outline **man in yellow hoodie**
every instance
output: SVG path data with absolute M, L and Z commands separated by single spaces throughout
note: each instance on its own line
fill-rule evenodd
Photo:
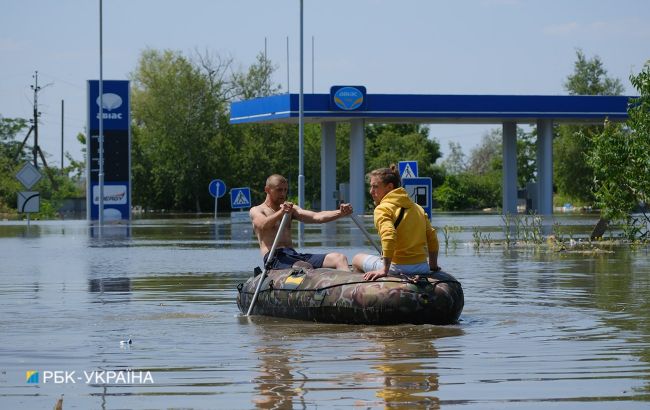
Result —
M 374 212 L 374 222 L 381 240 L 382 256 L 369 255 L 361 253 L 354 256 L 353 265 L 356 269 L 365 272 L 364 280 L 374 280 L 392 274 L 400 273 L 407 274 L 418 274 L 441 270 L 437 262 L 439 246 L 437 235 L 422 207 L 412 201 L 404 188 L 402 188 L 398 170 L 393 164 L 390 168 L 383 168 L 372 171 L 368 174 L 370 181 L 370 193 L 376 206 Z

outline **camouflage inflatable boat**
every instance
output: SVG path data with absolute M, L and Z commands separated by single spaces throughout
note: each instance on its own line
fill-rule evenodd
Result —
M 281 317 L 321 322 L 382 325 L 406 323 L 419 324 L 452 324 L 457 322 L 464 305 L 464 296 L 461 284 L 450 274 L 443 272 L 434 272 L 414 278 L 409 278 L 402 276 L 391 276 L 368 282 L 363 280 L 363 274 L 329 269 L 294 268 L 282 270 L 271 270 L 265 278 L 251 314 Z M 237 303 L 242 313 L 246 314 L 258 283 L 263 274 L 259 274 L 238 285 Z

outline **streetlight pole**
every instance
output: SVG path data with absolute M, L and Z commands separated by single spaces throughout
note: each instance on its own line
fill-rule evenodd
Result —
M 99 182 L 99 195 L 98 218 L 100 229 L 104 221 L 104 145 L 103 122 L 103 18 L 102 11 L 103 7 L 102 0 L 99 0 L 99 134 L 98 138 L 99 162 L 99 172 L 98 176 Z
M 299 115 L 299 164 L 298 187 L 298 203 L 299 207 L 304 208 L 304 127 L 304 86 L 303 82 L 304 78 L 303 59 L 303 0 L 300 0 L 300 68 Z M 298 238 L 300 246 L 302 246 L 304 233 L 304 224 L 300 221 L 299 226 Z

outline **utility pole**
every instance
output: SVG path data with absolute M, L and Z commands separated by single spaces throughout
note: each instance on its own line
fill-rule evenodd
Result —
M 38 84 L 38 71 L 35 71 L 34 77 L 35 79 L 35 85 L 30 86 L 34 91 L 33 118 L 29 120 L 32 124 L 29 130 L 17 151 L 15 155 L 15 160 L 18 160 L 27 141 L 31 133 L 34 132 L 34 144 L 32 149 L 33 157 L 33 163 L 36 168 L 38 168 L 38 161 L 37 159 L 39 155 L 46 170 L 48 166 L 43 153 L 38 144 L 38 119 L 41 113 L 38 110 L 38 92 L 42 89 Z M 51 182 L 53 187 L 57 186 L 52 176 L 49 172 L 45 172 Z M 44 87 L 47 87 L 49 84 Z
M 64 100 L 61 100 L 61 171 L 63 171 L 64 167 Z
M 35 71 L 34 78 L 36 83 L 30 87 L 34 92 L 33 115 L 34 139 L 34 145 L 32 149 L 34 166 L 38 169 L 37 154 L 39 150 L 38 141 L 38 118 L 40 114 L 38 111 L 38 93 L 40 89 L 38 85 L 38 71 Z

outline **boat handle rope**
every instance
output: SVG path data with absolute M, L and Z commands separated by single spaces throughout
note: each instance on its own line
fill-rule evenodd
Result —
M 259 291 L 261 292 L 274 291 L 297 292 L 319 292 L 340 286 L 368 283 L 368 281 L 356 281 L 354 282 L 340 283 L 327 286 L 320 288 L 294 289 L 274 288 L 272 283 L 269 288 Z M 434 282 L 426 282 L 431 283 L 434 288 L 441 283 L 453 283 L 458 284 L 462 289 L 462 284 L 456 280 L 438 280 Z M 385 280 L 379 282 L 398 283 L 404 283 L 408 281 L 403 280 Z M 243 288 L 243 284 L 241 282 L 237 287 L 238 291 L 241 293 Z M 246 292 L 247 294 L 251 294 L 251 292 Z M 413 284 L 413 282 L 407 282 Z

